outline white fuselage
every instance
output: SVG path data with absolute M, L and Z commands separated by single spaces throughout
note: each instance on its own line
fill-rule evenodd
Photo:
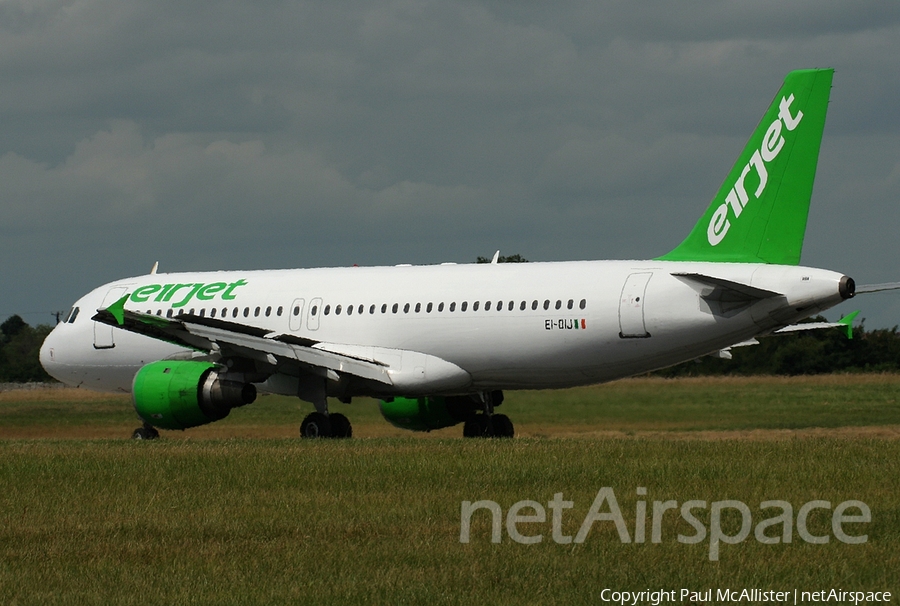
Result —
M 376 267 L 154 274 L 119 280 L 96 289 L 77 301 L 78 317 L 55 327 L 41 350 L 41 362 L 53 376 L 66 383 L 94 389 L 129 391 L 136 371 L 154 360 L 191 356 L 184 348 L 91 321 L 94 312 L 131 293 L 125 309 L 171 317 L 183 311 L 316 341 L 320 348 L 388 365 L 394 385 L 373 387 L 373 395 L 428 395 L 525 388 L 556 388 L 603 382 L 667 366 L 708 354 L 815 314 L 841 302 L 839 273 L 806 267 L 751 264 L 645 261 L 587 261 L 583 262 Z M 740 303 L 710 299 L 709 288 L 673 274 L 707 275 L 784 295 Z M 275 375 L 261 387 L 278 392 L 291 392 L 294 384 Z

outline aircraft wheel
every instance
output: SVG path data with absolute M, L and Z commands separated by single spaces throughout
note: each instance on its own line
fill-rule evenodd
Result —
M 349 420 L 345 415 L 338 413 L 331 413 L 328 418 L 331 425 L 331 437 L 336 438 L 352 438 L 352 426 Z
M 153 427 L 149 425 L 145 425 L 136 429 L 135 429 L 132 435 L 132 439 L 137 440 L 154 440 L 159 438 L 159 434 L 157 430 Z
M 463 434 L 464 437 L 491 437 L 492 433 L 491 418 L 484 414 L 479 414 L 464 423 Z
M 510 438 L 514 437 L 514 427 L 509 417 L 503 414 L 496 414 L 492 416 L 493 433 L 493 437 L 506 438 Z
M 317 412 L 313 412 L 306 417 L 301 424 L 300 433 L 302 438 L 320 438 L 331 437 L 332 433 L 332 429 L 330 421 L 328 417 L 322 413 Z

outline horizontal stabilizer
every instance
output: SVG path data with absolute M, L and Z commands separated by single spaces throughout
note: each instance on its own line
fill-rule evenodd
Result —
M 855 290 L 855 294 L 861 294 L 900 289 L 900 282 L 893 282 L 891 283 L 887 283 L 873 284 L 857 286 Z
M 759 300 L 774 297 L 782 296 L 781 293 L 759 288 L 725 279 L 698 273 L 673 273 L 672 275 L 700 285 L 729 291 L 739 298 L 750 300 Z

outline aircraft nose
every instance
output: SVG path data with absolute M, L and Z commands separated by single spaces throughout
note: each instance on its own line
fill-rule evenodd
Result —
M 39 360 L 42 366 L 49 375 L 58 380 L 62 381 L 58 359 L 59 327 L 57 325 L 46 337 L 40 349 L 39 356 Z

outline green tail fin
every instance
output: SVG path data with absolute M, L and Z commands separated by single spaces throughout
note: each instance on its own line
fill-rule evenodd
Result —
M 834 69 L 792 71 L 788 74 L 781 88 L 706 212 L 684 241 L 659 260 L 692 261 L 744 262 L 795 265 L 799 263 Z

